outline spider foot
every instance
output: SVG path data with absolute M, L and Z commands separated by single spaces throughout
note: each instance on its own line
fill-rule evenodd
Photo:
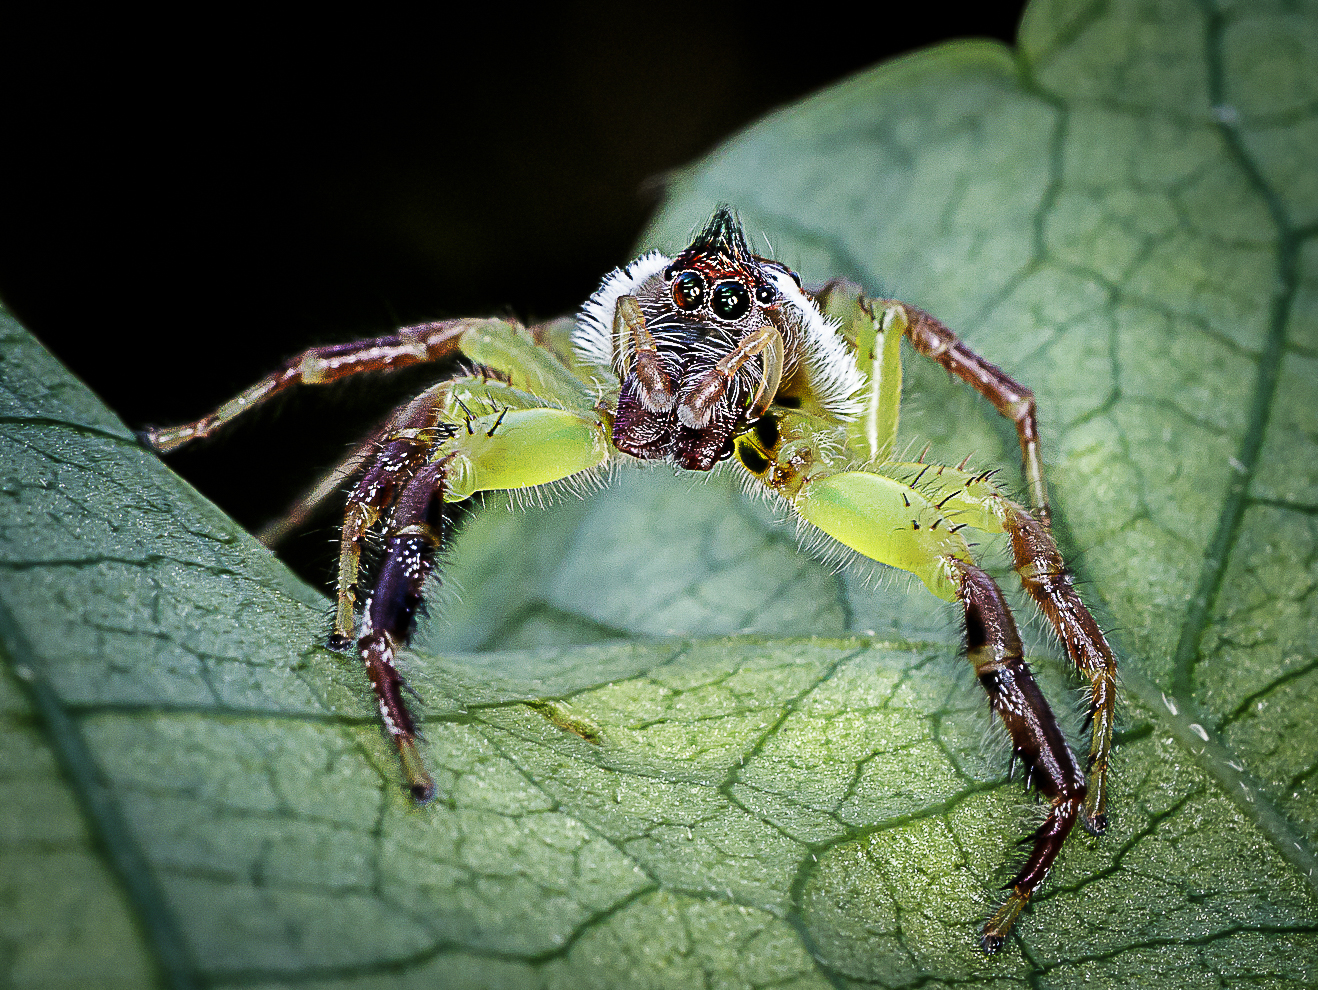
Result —
M 414 740 L 398 738 L 398 745 L 400 760 L 407 783 L 407 789 L 412 799 L 418 804 L 424 804 L 433 799 L 436 789 L 434 781 L 427 769 Z
M 1108 826 L 1107 807 L 1107 756 L 1104 751 L 1100 760 L 1097 753 L 1091 756 L 1087 770 L 1087 793 L 1079 815 L 1082 826 L 1092 835 L 1099 836 L 1104 834 Z M 1100 742 L 1101 747 L 1110 745 L 1110 732 Z
M 981 934 L 981 948 L 985 955 L 992 955 L 1000 950 L 1016 921 L 1029 902 L 1029 895 L 1023 892 L 1016 886 L 1010 888 L 1012 892 L 1005 903 L 986 922 Z
M 147 426 L 140 430 L 135 431 L 135 436 L 139 443 L 148 450 L 159 455 L 167 454 L 187 443 L 198 436 L 192 424 L 166 428 L 151 426 Z

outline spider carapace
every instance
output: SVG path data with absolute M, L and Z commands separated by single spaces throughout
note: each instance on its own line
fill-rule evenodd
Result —
M 357 475 L 343 517 L 332 647 L 357 649 L 414 799 L 428 801 L 435 788 L 417 746 L 417 726 L 393 661 L 407 642 L 455 504 L 482 490 L 527 488 L 601 470 L 626 457 L 665 460 L 685 469 L 704 472 L 729 459 L 804 522 L 861 555 L 917 575 L 934 595 L 961 606 L 968 658 L 1047 809 L 1027 859 L 982 931 L 982 948 L 996 952 L 1044 879 L 1077 818 L 1093 833 L 1103 832 L 1116 693 L 1116 663 L 1104 636 L 1079 597 L 1052 538 L 1033 396 L 999 369 L 976 355 L 934 317 L 900 302 L 868 298 L 856 286 L 834 281 L 812 296 L 786 266 L 751 252 L 734 213 L 723 207 L 675 259 L 653 252 L 610 274 L 583 309 L 567 344 L 545 327 L 526 328 L 505 320 L 460 319 L 407 327 L 388 337 L 308 350 L 208 416 L 187 425 L 145 432 L 147 443 L 164 453 L 207 434 L 288 387 L 462 355 L 478 370 L 437 384 L 399 409 L 287 517 L 296 523 L 347 475 Z M 1012 500 L 982 472 L 893 458 L 901 394 L 901 338 L 972 386 L 1017 426 L 1030 509 Z M 961 530 L 1007 533 L 1018 575 L 1089 686 L 1089 772 L 1083 773 L 1025 662 L 1015 621 L 996 583 L 977 565 Z M 384 558 L 362 606 L 357 600 L 363 538 L 377 525 L 385 534 Z

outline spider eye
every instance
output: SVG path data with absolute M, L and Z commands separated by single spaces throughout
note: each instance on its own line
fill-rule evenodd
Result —
M 716 316 L 726 320 L 735 320 L 746 314 L 750 307 L 750 296 L 745 286 L 736 281 L 725 281 L 716 285 L 712 291 L 711 308 Z
M 677 277 L 672 286 L 671 292 L 674 301 L 678 308 L 684 311 L 691 311 L 699 308 L 705 301 L 705 286 L 703 278 L 697 272 L 689 271 Z
M 773 303 L 777 295 L 773 288 L 767 285 L 762 285 L 756 288 L 755 296 L 756 300 L 759 304 L 767 306 Z

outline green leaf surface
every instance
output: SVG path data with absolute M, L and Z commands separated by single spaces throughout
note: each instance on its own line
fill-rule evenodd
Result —
M 509 513 L 493 503 L 460 534 L 450 578 L 463 591 L 431 624 L 406 669 L 420 696 L 440 797 L 424 810 L 409 805 L 354 660 L 321 650 L 327 602 L 180 482 L 6 316 L 0 329 L 0 983 L 9 986 L 417 987 L 1310 986 L 1318 981 L 1318 658 L 1318 169 L 1318 8 L 1300 4 L 1168 2 L 1032 5 L 1016 53 L 982 43 L 945 46 L 876 69 L 765 120 L 680 177 L 648 241 L 672 250 L 722 201 L 810 281 L 840 274 L 933 312 L 1037 394 L 1060 539 L 1122 656 L 1125 694 L 1109 835 L 1069 842 L 1035 907 L 997 958 L 976 952 L 976 930 L 1009 874 L 1033 804 L 1005 775 L 1006 747 L 958 650 L 956 614 L 903 576 L 833 571 L 799 552 L 792 527 L 741 494 L 731 473 L 698 480 L 663 469 L 626 473 L 592 499 Z M 1014 432 L 979 399 L 928 364 L 908 359 L 902 436 L 939 460 L 1015 466 Z M 1036 666 L 1049 696 L 1073 717 L 1074 682 L 1035 623 Z M 1000 546 L 983 543 L 987 565 L 1010 578 Z

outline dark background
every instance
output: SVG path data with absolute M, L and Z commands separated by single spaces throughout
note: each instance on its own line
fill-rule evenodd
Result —
M 1002 3 L 949 15 L 942 5 L 884 11 L 884 20 L 860 24 L 817 5 L 802 7 L 793 21 L 752 8 L 723 12 L 694 5 L 654 5 L 596 15 L 576 9 L 515 17 L 502 11 L 395 23 L 134 22 L 6 24 L 4 183 L 0 189 L 0 299 L 132 427 L 194 419 L 306 346 L 389 332 L 400 324 L 450 316 L 512 313 L 526 322 L 572 312 L 593 291 L 602 275 L 625 260 L 663 192 L 665 174 L 696 159 L 760 116 L 886 58 L 951 38 L 985 36 L 1013 43 L 1022 3 Z M 280 511 L 396 402 L 434 377 L 434 369 L 299 393 L 212 440 L 170 456 L 170 464 L 246 526 L 254 527 Z M 335 523 L 328 515 L 286 548 L 286 557 L 314 583 L 323 584 L 330 569 Z

